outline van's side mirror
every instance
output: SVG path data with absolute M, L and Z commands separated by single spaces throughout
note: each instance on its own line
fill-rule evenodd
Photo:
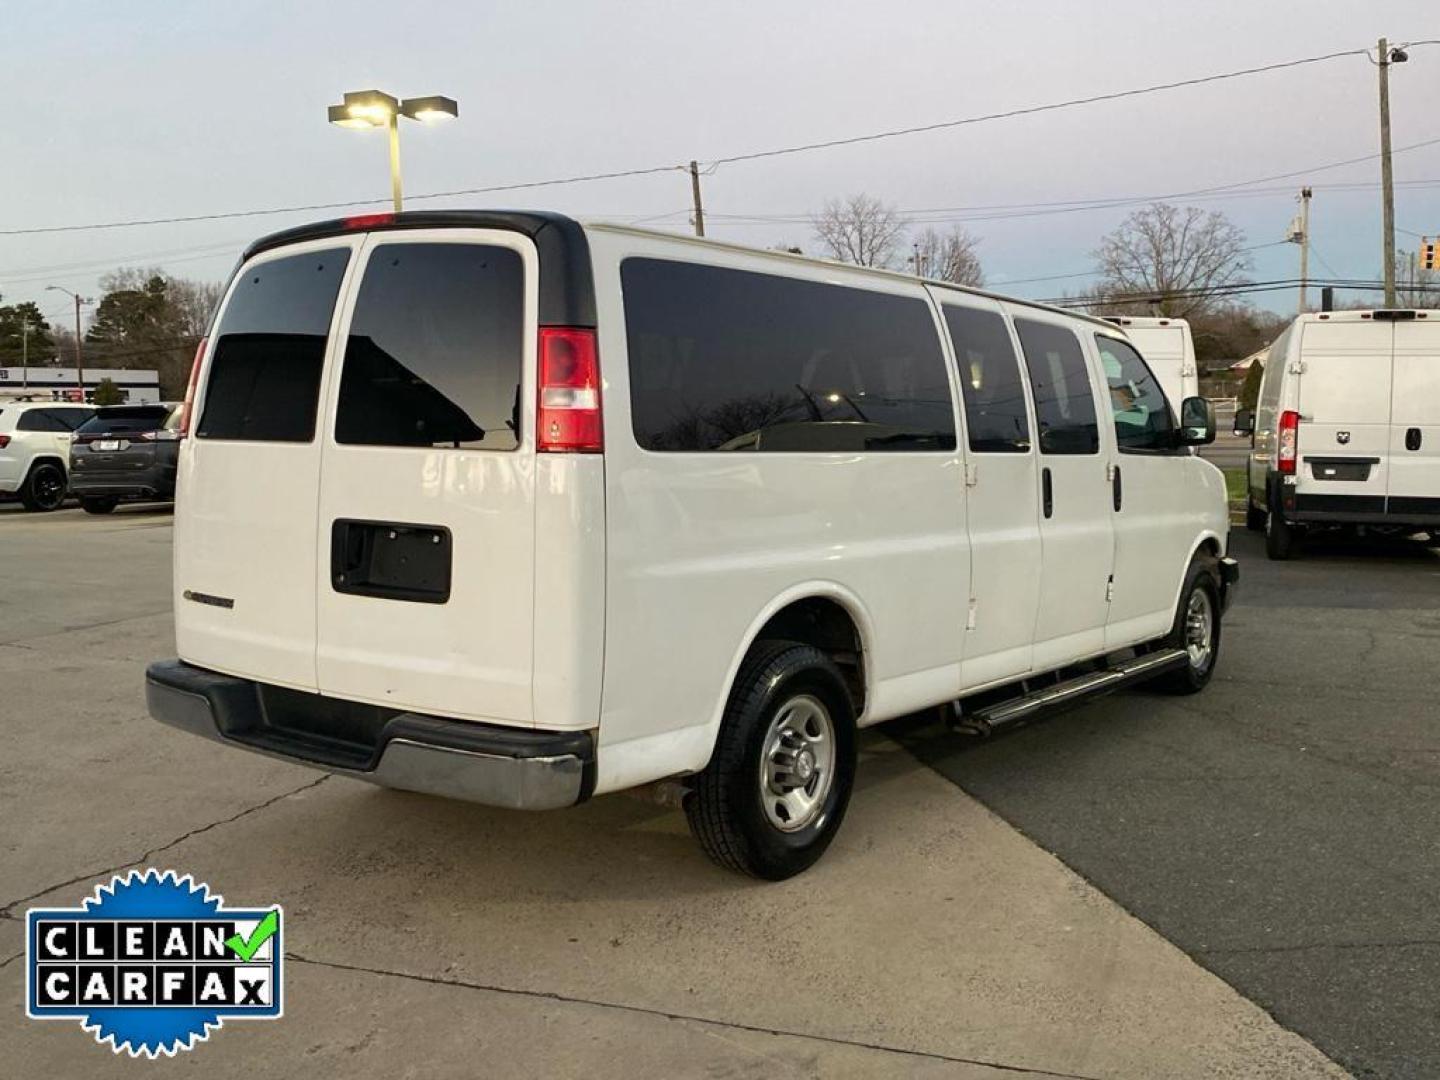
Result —
M 1178 442 L 1182 446 L 1192 446 L 1207 445 L 1213 442 L 1216 436 L 1216 425 L 1214 408 L 1210 401 L 1202 397 L 1187 397 L 1182 402 L 1180 412 L 1180 430 Z
M 1253 435 L 1255 424 L 1254 410 L 1249 409 L 1237 409 L 1234 418 L 1232 431 L 1234 435 L 1239 436 Z

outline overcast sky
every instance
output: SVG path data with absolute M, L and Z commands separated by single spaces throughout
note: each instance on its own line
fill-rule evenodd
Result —
M 445 4 L 67 0 L 7 0 L 0 50 L 0 85 L 10 106 L 0 132 L 0 230 L 363 200 L 388 205 L 385 137 L 328 126 L 324 110 L 346 90 L 381 88 L 403 96 L 442 93 L 460 100 L 461 119 L 437 128 L 408 123 L 402 134 L 408 195 L 682 163 L 1043 104 L 1375 44 L 1440 37 L 1437 1 L 1082 0 L 662 3 L 655 0 Z M 968 208 L 1174 193 L 1310 169 L 1241 196 L 1194 202 L 1227 213 L 1255 245 L 1281 240 L 1302 182 L 1314 185 L 1312 274 L 1377 278 L 1380 265 L 1379 161 L 1322 170 L 1313 167 L 1378 151 L 1376 67 L 1360 57 L 1040 115 L 718 167 L 703 180 L 710 235 L 763 246 L 785 241 L 815 250 L 806 215 L 830 197 L 865 191 L 903 210 L 944 208 L 975 234 L 990 285 L 1022 296 L 1051 297 L 1085 285 L 1097 240 L 1125 216 L 1126 208 L 1002 217 Z M 95 293 L 98 275 L 118 265 L 159 265 L 180 276 L 220 280 L 249 238 L 335 212 L 315 211 L 238 219 L 0 238 L 0 293 L 66 319 L 68 301 L 45 284 Z M 411 201 L 409 209 L 457 206 L 545 207 L 581 215 L 688 230 L 689 179 L 679 171 L 505 194 Z M 1440 46 L 1422 46 L 1391 73 L 1395 148 L 1440 138 Z M 1396 155 L 1398 245 L 1413 249 L 1421 232 L 1440 233 L 1440 143 Z M 1253 252 L 1255 280 L 1295 277 L 1297 248 L 1278 244 Z M 1288 292 L 1258 299 L 1281 311 L 1295 304 Z M 801 219 L 791 222 L 728 220 L 724 215 Z

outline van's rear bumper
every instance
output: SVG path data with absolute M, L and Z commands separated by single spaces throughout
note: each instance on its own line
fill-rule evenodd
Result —
M 205 738 L 380 785 L 514 809 L 554 809 L 581 803 L 593 792 L 595 780 L 595 740 L 592 732 L 547 732 L 402 712 L 387 715 L 361 705 L 369 723 L 356 723 L 354 734 L 337 733 L 335 717 L 352 704 L 316 695 L 301 695 L 204 669 L 177 659 L 151 663 L 146 670 L 147 705 L 154 719 Z M 266 690 L 286 694 L 283 709 L 271 705 Z M 306 724 L 307 701 L 317 723 Z

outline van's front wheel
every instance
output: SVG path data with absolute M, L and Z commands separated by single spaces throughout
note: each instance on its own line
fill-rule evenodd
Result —
M 695 779 L 685 805 L 688 822 L 706 853 L 720 865 L 757 877 L 779 881 L 804 871 L 824 853 L 841 823 L 852 790 L 856 758 L 854 709 L 840 671 L 825 654 L 808 645 L 791 642 L 761 642 L 746 659 L 732 689 L 711 762 Z
M 1198 554 L 1188 570 L 1171 631 L 1164 643 L 1166 647 L 1183 649 L 1186 655 L 1185 664 L 1157 679 L 1155 684 L 1159 689 L 1176 694 L 1193 694 L 1205 688 L 1213 673 L 1220 645 L 1221 621 L 1219 582 L 1214 559 Z

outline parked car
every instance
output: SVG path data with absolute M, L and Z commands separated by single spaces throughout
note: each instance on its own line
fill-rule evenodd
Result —
M 1126 335 L 1141 353 L 1173 404 L 1199 394 L 1199 377 L 1192 332 L 1188 321 L 1182 318 L 1127 316 L 1103 316 L 1126 331 Z
M 1214 438 L 1214 414 L 1199 397 L 1180 403 L 1180 427 L 1153 373 L 1116 327 L 1099 319 L 891 273 L 536 213 L 442 211 L 335 221 L 275 234 L 248 249 L 196 364 L 194 432 L 180 447 L 174 580 L 178 657 L 147 668 L 148 705 L 156 719 L 202 736 L 385 785 L 516 808 L 554 808 L 659 780 L 680 797 L 703 848 L 722 865 L 765 878 L 787 878 L 818 859 L 842 822 L 855 777 L 857 728 L 956 700 L 961 723 L 984 729 L 1145 678 L 1189 694 L 1211 679 L 1236 566 L 1228 556 L 1224 477 L 1186 448 Z
M 70 448 L 70 488 L 87 513 L 110 514 L 121 501 L 152 501 L 173 499 L 180 432 L 181 406 L 176 402 L 102 407 L 75 431 Z
M 52 511 L 59 508 L 65 499 L 68 483 L 67 457 L 70 435 L 96 411 L 93 406 L 52 402 L 2 402 L 0 406 L 0 495 L 17 495 L 28 511 Z
M 1247 527 L 1265 531 L 1267 555 L 1273 559 L 1289 559 L 1306 531 L 1344 525 L 1391 533 L 1440 532 L 1440 312 L 1407 310 L 1321 312 L 1299 316 L 1269 349 L 1256 410 L 1237 412 L 1236 430 L 1251 436 L 1253 449 L 1248 466 Z

